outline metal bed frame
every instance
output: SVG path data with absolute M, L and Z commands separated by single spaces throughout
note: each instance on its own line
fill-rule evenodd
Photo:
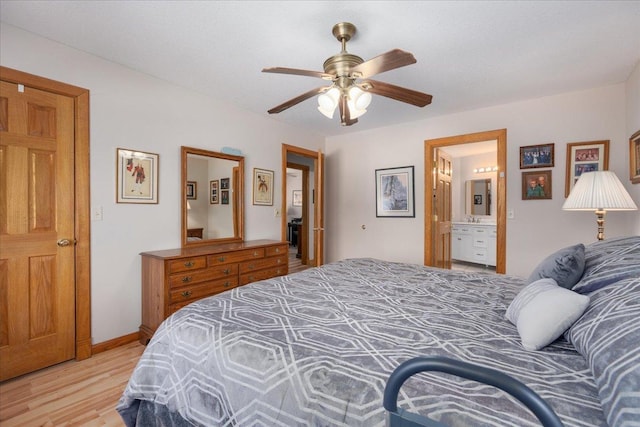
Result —
M 401 387 L 408 378 L 415 374 L 426 371 L 435 371 L 442 372 L 494 386 L 510 394 L 526 406 L 541 422 L 544 427 L 563 427 L 562 423 L 551 407 L 537 394 L 527 386 L 519 381 L 507 375 L 496 370 L 440 356 L 430 356 L 426 357 L 416 357 L 401 364 L 391 374 L 384 390 L 383 405 L 389 414 L 389 427 L 446 427 L 445 425 L 427 417 L 409 412 L 397 406 L 397 398 Z

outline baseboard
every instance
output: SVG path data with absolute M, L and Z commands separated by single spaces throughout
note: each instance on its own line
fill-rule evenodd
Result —
M 135 332 L 130 334 L 116 338 L 100 343 L 96 344 L 92 346 L 92 355 L 93 355 L 116 348 L 139 340 L 139 333 Z

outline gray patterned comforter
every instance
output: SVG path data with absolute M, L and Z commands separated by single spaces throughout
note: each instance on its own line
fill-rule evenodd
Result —
M 190 304 L 166 320 L 156 332 L 138 364 L 117 408 L 127 425 L 284 426 L 385 426 L 386 415 L 382 406 L 382 394 L 389 374 L 403 361 L 421 355 L 441 355 L 497 369 L 522 381 L 548 401 L 567 426 L 606 426 L 593 377 L 584 358 L 562 338 L 539 352 L 523 350 L 516 327 L 503 318 L 507 307 L 524 283 L 521 279 L 508 276 L 445 270 L 369 259 L 350 259 L 297 273 L 248 285 Z M 539 424 L 527 409 L 498 389 L 443 374 L 423 373 L 408 379 L 399 396 L 399 406 L 451 425 L 527 426 Z

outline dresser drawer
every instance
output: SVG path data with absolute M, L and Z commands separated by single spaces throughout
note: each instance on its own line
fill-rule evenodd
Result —
M 288 253 L 288 244 L 284 244 L 282 245 L 267 247 L 265 253 L 267 257 L 282 255 L 287 255 Z
M 209 255 L 208 258 L 208 265 L 212 266 L 230 263 L 239 262 L 252 259 L 263 258 L 265 255 L 265 248 L 256 248 L 254 249 L 250 249 L 226 253 L 221 254 Z
M 245 285 L 249 283 L 261 280 L 265 280 L 270 278 L 279 276 L 284 275 L 288 273 L 288 265 L 286 264 L 282 266 L 270 268 L 256 271 L 240 275 L 240 285 Z
M 207 266 L 207 258 L 204 256 L 197 257 L 185 258 L 178 260 L 168 261 L 168 274 L 199 269 Z
M 211 267 L 206 269 L 202 269 L 191 272 L 184 272 L 177 274 L 173 274 L 169 276 L 169 286 L 172 288 L 191 285 L 190 284 L 228 277 L 235 277 L 238 272 L 238 264 L 230 264 L 228 265 L 222 265 Z
M 255 260 L 242 262 L 239 266 L 239 270 L 240 274 L 247 273 L 253 271 L 261 270 L 267 268 L 281 266 L 288 266 L 288 256 L 280 256 L 278 257 L 274 257 L 266 258 Z
M 231 277 L 229 278 L 206 282 L 187 287 L 171 290 L 169 294 L 169 303 L 172 304 L 186 301 L 199 299 L 205 297 L 219 293 L 232 288 L 238 285 L 238 281 L 237 277 Z

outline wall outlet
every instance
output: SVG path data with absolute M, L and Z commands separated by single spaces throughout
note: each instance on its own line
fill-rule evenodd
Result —
M 274 210 L 274 216 L 277 218 L 281 216 L 280 213 L 280 209 L 276 208 Z
M 507 209 L 507 218 L 510 219 L 514 219 L 515 215 L 514 214 L 514 210 L 512 209 Z

